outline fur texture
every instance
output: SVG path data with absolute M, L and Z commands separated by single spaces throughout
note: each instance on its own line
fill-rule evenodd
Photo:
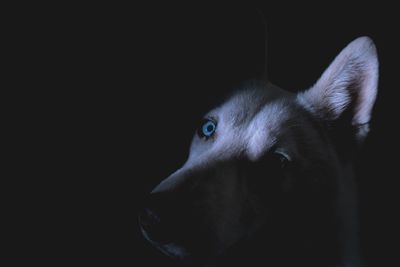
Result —
M 205 119 L 216 123 L 215 133 L 206 138 L 196 133 L 193 139 L 188 160 L 181 168 L 161 182 L 150 194 L 148 205 L 139 216 L 144 236 L 156 247 L 169 256 L 187 263 L 205 265 L 231 265 L 233 259 L 240 262 L 232 252 L 239 246 L 242 255 L 249 247 L 251 258 L 261 254 L 265 264 L 276 266 L 325 266 L 358 267 L 362 265 L 359 253 L 357 218 L 357 195 L 352 164 L 353 143 L 362 141 L 366 136 L 373 106 L 377 94 L 378 72 L 378 63 L 375 46 L 369 37 L 362 37 L 349 44 L 336 58 L 312 88 L 298 94 L 289 93 L 269 83 L 254 81 L 246 83 L 225 102 L 205 115 Z M 247 244 L 245 249 L 239 244 Z

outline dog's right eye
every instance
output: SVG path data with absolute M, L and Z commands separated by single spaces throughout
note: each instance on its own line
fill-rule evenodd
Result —
M 286 153 L 278 150 L 273 153 L 275 160 L 278 164 L 281 167 L 279 168 L 283 168 L 286 167 L 291 161 L 291 160 L 290 156 Z
M 204 119 L 199 129 L 198 130 L 198 135 L 202 138 L 208 139 L 209 138 L 214 134 L 216 130 L 217 124 L 216 122 L 210 119 Z

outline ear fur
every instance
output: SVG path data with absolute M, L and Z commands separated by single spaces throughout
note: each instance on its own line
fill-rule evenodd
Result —
M 329 122 L 333 122 L 341 119 L 344 113 L 349 113 L 351 118 L 349 123 L 355 130 L 356 139 L 360 142 L 364 140 L 368 133 L 372 109 L 377 95 L 378 77 L 378 69 L 379 65 L 377 55 L 376 48 L 372 40 L 368 37 L 360 37 L 355 40 L 345 47 L 325 71 L 315 85 L 306 91 L 298 94 L 297 97 L 298 101 L 316 117 Z

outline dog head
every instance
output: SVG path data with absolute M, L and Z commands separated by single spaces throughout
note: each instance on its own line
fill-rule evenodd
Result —
M 167 255 L 185 261 L 198 262 L 211 261 L 239 242 L 266 228 L 271 230 L 269 237 L 278 248 L 286 240 L 292 239 L 291 247 L 298 242 L 317 242 L 323 248 L 325 240 L 329 240 L 337 213 L 337 196 L 342 194 L 351 172 L 348 164 L 351 160 L 350 151 L 367 136 L 371 113 L 377 92 L 378 64 L 375 46 L 369 38 L 361 37 L 349 44 L 334 60 L 312 88 L 297 94 L 290 93 L 268 83 L 254 81 L 246 83 L 242 88 L 205 116 L 193 138 L 188 160 L 181 168 L 161 182 L 151 193 L 148 201 L 140 216 L 141 229 L 146 239 Z

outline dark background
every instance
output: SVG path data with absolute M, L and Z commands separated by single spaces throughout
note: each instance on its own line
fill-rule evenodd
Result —
M 48 77 L 52 90 L 51 98 L 56 109 L 61 109 L 61 113 L 56 116 L 61 136 L 54 144 L 57 155 L 51 185 L 55 199 L 61 199 L 48 211 L 57 215 L 48 226 L 52 229 L 48 243 L 50 250 L 43 250 L 35 256 L 56 266 L 66 262 L 76 265 L 135 266 L 175 266 L 171 261 L 149 246 L 141 237 L 137 223 L 137 212 L 146 194 L 157 184 L 185 162 L 191 139 L 202 115 L 218 100 L 243 80 L 256 77 L 263 73 L 265 54 L 264 48 L 266 30 L 268 42 L 267 62 L 270 81 L 287 90 L 296 91 L 310 87 L 339 52 L 351 41 L 359 36 L 368 35 L 376 42 L 380 63 L 380 77 L 379 92 L 373 116 L 371 133 L 366 143 L 357 168 L 360 185 L 363 253 L 368 266 L 393 266 L 398 251 L 396 218 L 398 211 L 397 167 L 398 163 L 396 133 L 399 112 L 397 101 L 398 29 L 399 21 L 395 13 L 395 8 L 374 3 L 352 7 L 334 2 L 318 5 L 298 6 L 286 4 L 248 4 L 223 6 L 194 4 L 189 6 L 153 3 L 146 6 L 117 5 L 67 6 L 55 8 L 51 18 L 42 21 L 46 28 L 42 32 L 51 42 L 44 43 L 44 50 L 48 50 L 50 69 Z

